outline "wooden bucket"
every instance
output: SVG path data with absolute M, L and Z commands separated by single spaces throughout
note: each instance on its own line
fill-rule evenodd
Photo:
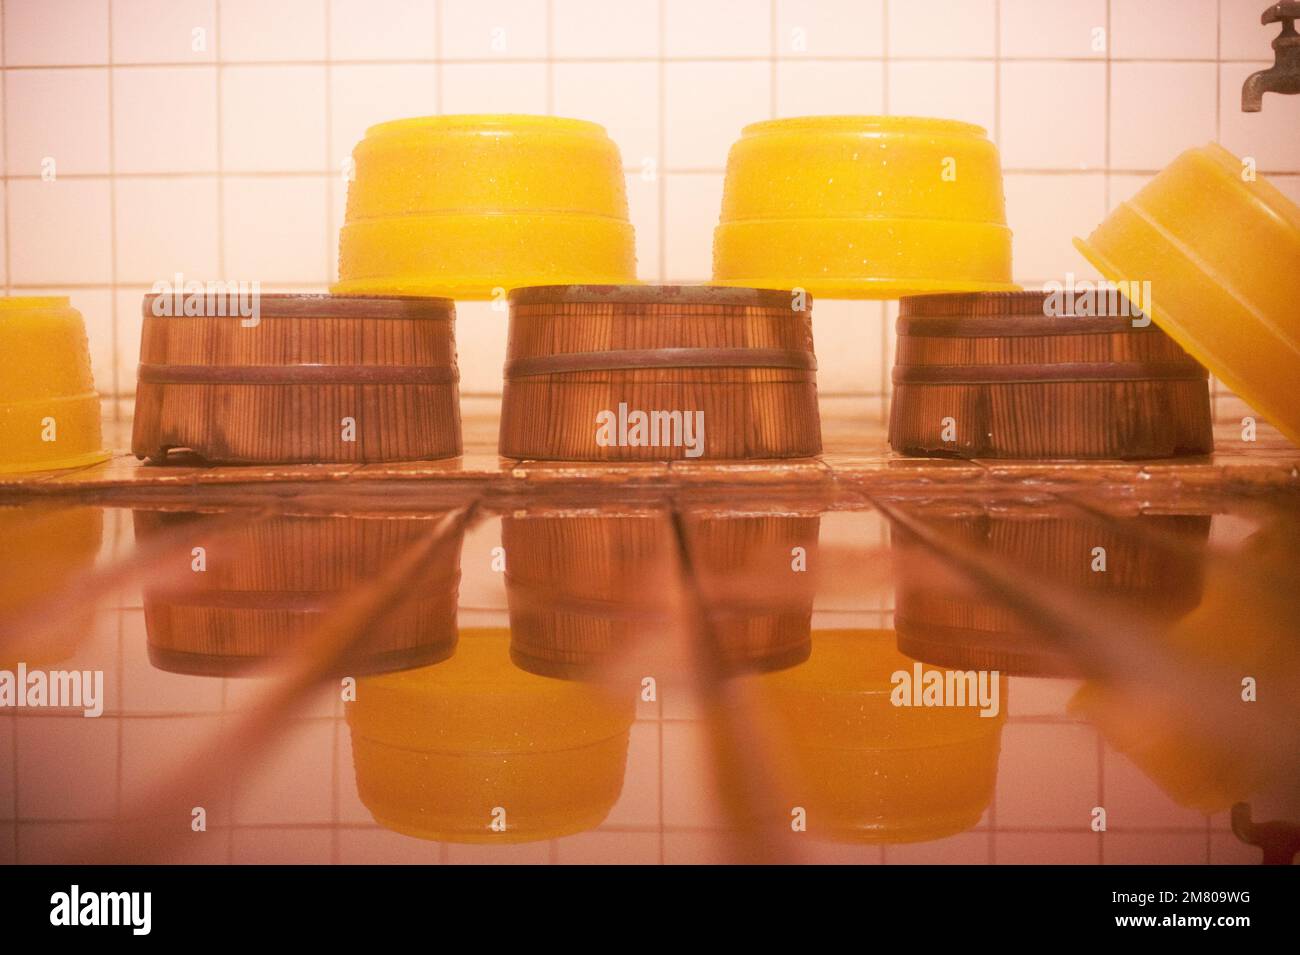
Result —
M 225 296 L 198 296 L 200 315 L 180 315 L 176 296 L 146 295 L 132 449 L 137 457 L 161 460 L 173 449 L 188 449 L 210 463 L 355 463 L 443 458 L 462 453 L 453 303 L 444 299 L 405 297 L 353 297 L 281 294 L 260 296 L 260 316 L 244 319 Z
M 1200 604 L 1203 578 L 1203 548 L 1209 534 L 1210 516 L 1193 514 L 1142 514 L 1112 522 L 1066 513 L 1057 505 L 1023 505 L 992 511 L 977 505 L 954 504 L 919 513 L 949 539 L 997 556 L 999 561 L 1033 579 L 1085 594 L 1097 608 L 1130 617 L 1138 613 L 1157 626 L 1172 624 Z M 953 669 L 995 669 L 1012 676 L 1082 676 L 1079 664 L 1036 630 L 1002 600 L 948 569 L 938 570 L 935 557 L 914 541 L 910 533 L 895 525 L 891 533 L 897 582 L 895 620 L 899 650 L 918 661 Z M 1105 572 L 1094 571 L 1094 547 L 1105 549 Z
M 184 585 L 146 586 L 143 601 L 150 661 L 164 671 L 196 675 L 233 676 L 253 674 L 282 658 L 311 651 L 313 635 L 352 591 L 375 579 L 429 531 L 432 518 L 330 516 L 274 516 L 232 528 L 213 527 L 211 518 L 195 512 L 134 511 L 135 536 L 142 542 L 161 534 L 180 535 L 190 549 L 181 555 L 189 563 L 194 548 L 203 547 L 204 571 L 185 574 Z M 440 547 L 409 594 L 367 625 L 368 636 L 350 649 L 333 669 L 340 673 L 358 675 L 427 666 L 450 657 L 456 647 L 460 541 L 457 537 Z
M 499 447 L 503 456 L 521 459 L 592 461 L 762 459 L 814 456 L 822 451 L 809 299 L 784 291 L 691 286 L 547 286 L 517 289 L 511 293 L 509 335 Z
M 1048 314 L 1049 292 L 936 294 L 901 299 L 897 328 L 898 339 L 889 435 L 892 448 L 904 454 L 969 458 L 1159 458 L 1213 451 L 1212 420 L 1206 371 L 1165 334 L 1140 316 L 1138 328 L 1115 296 L 1097 296 L 1100 316 L 1079 315 L 1070 295 L 1063 296 L 1064 314 Z

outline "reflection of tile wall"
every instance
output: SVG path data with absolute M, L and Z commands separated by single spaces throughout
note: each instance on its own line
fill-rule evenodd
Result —
M 1300 97 L 1269 96 L 1262 114 L 1241 114 L 1237 101 L 1243 77 L 1271 61 L 1271 30 L 1258 24 L 1265 0 L 631 0 L 276 0 L 3 0 L 4 241 L 1 277 L 8 292 L 69 292 L 89 321 L 98 385 L 105 394 L 131 395 L 137 358 L 140 293 L 173 272 L 261 281 L 266 289 L 324 288 L 332 276 L 345 190 L 340 167 L 368 123 L 403 115 L 474 111 L 555 112 L 604 122 L 623 150 L 642 278 L 682 281 L 707 277 L 726 152 L 744 123 L 765 117 L 823 112 L 924 113 L 983 123 L 1002 149 L 1018 279 L 1029 286 L 1066 273 L 1093 274 L 1069 244 L 1183 148 L 1217 138 L 1235 152 L 1252 155 L 1283 191 L 1300 200 Z M 887 390 L 892 306 L 824 301 L 814 310 L 824 392 L 880 396 Z M 506 319 L 480 303 L 462 305 L 458 332 L 465 392 L 498 392 Z M 41 181 L 41 162 L 55 159 L 57 181 Z

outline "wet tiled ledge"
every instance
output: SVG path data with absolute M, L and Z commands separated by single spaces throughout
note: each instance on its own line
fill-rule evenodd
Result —
M 507 497 L 544 488 L 579 490 L 593 496 L 639 488 L 666 491 L 707 488 L 787 489 L 802 495 L 878 494 L 899 495 L 1008 490 L 1019 493 L 1080 488 L 1104 488 L 1121 495 L 1159 496 L 1204 490 L 1250 493 L 1300 489 L 1300 451 L 1274 430 L 1262 425 L 1257 442 L 1242 443 L 1236 426 L 1224 425 L 1216 436 L 1218 450 L 1213 456 L 1148 462 L 1077 462 L 932 459 L 902 457 L 889 451 L 883 427 L 837 414 L 824 418 L 826 449 L 820 458 L 788 461 L 580 463 L 506 460 L 495 453 L 496 418 L 478 414 L 465 420 L 465 455 L 450 460 L 383 464 L 311 464 L 206 468 L 181 461 L 163 466 L 146 465 L 120 449 L 107 463 L 72 471 L 0 476 L 0 501 L 44 497 L 164 497 L 211 493 L 215 487 L 231 493 L 276 497 L 347 489 L 347 494 L 421 495 L 472 492 Z

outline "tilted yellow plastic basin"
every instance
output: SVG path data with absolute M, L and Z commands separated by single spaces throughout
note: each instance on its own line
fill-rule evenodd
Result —
M 73 468 L 100 462 L 110 457 L 102 442 L 100 396 L 95 392 L 84 320 L 66 297 L 0 297 L 0 359 L 5 363 L 0 379 L 0 474 Z
M 1231 389 L 1293 440 L 1300 444 L 1300 221 L 1300 208 L 1264 179 L 1254 176 L 1252 166 L 1216 144 L 1186 150 L 1130 200 L 1119 205 L 1086 240 L 1075 239 L 1076 248 L 1112 283 L 1150 282 L 1150 301 L 1143 306 L 1151 319 Z
M 488 300 L 497 289 L 546 284 L 635 282 L 635 241 L 629 218 L 620 151 L 601 126 L 580 120 L 528 115 L 466 115 L 413 118 L 372 126 L 353 152 L 354 169 L 339 246 L 339 281 L 331 290 L 338 294 L 410 294 Z
M 1007 227 L 999 154 L 981 127 L 956 121 L 912 117 L 830 116 L 766 121 L 747 126 L 729 153 L 721 216 L 714 237 L 714 280 L 720 284 L 803 289 L 830 298 L 896 298 L 905 294 L 944 291 L 1005 291 L 1019 288 L 1011 280 L 1011 233 Z

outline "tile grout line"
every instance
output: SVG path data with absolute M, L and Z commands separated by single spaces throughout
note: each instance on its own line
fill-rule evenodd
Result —
M 325 170 L 331 170 L 337 166 L 337 158 L 333 154 L 333 97 L 332 85 L 334 74 L 332 55 L 332 3 L 326 2 L 323 7 L 324 23 L 325 64 L 323 97 L 324 101 L 323 148 L 325 159 Z M 332 173 L 324 178 L 325 217 L 327 232 L 325 247 L 325 277 L 327 283 L 331 283 L 337 258 L 330 253 L 336 244 L 330 242 L 330 234 L 337 235 L 334 219 L 335 208 L 333 200 L 334 181 Z
M 889 338 L 889 309 L 886 302 L 879 302 L 878 307 L 878 319 L 880 323 L 879 335 L 881 359 L 878 380 L 878 390 L 882 397 L 880 408 L 880 416 L 886 423 L 889 419 L 891 370 Z M 889 73 L 890 55 L 889 32 L 889 0 L 882 0 L 881 29 L 882 71 L 882 112 L 886 115 L 891 115 Z
M 108 141 L 110 270 L 114 283 L 118 280 L 119 262 L 117 224 L 117 204 L 115 102 L 116 91 L 114 62 L 113 27 L 114 1 L 109 0 L 107 17 L 108 49 L 109 65 L 107 69 L 108 99 Z M 119 371 L 120 347 L 118 297 L 115 293 L 110 295 L 109 311 L 111 332 L 112 356 L 110 380 L 112 384 L 113 404 L 113 422 L 121 422 L 120 379 Z
M 658 199 L 658 233 L 657 237 L 658 253 L 658 282 L 665 282 L 667 265 L 667 215 L 666 211 L 667 193 L 666 149 L 667 127 L 667 68 L 665 56 L 666 36 L 666 0 L 658 0 L 657 15 L 658 48 L 657 67 L 658 98 L 657 111 L 658 138 L 656 175 Z

